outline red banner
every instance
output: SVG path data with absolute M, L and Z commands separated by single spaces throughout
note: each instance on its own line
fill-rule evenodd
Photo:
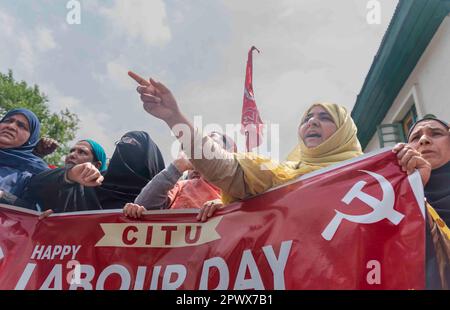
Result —
M 389 151 L 367 156 L 304 176 L 298 180 L 241 203 L 232 204 L 219 212 L 206 223 L 198 223 L 195 219 L 196 211 L 167 211 L 149 212 L 139 221 L 128 219 L 121 214 L 121 210 L 110 212 L 91 212 L 53 215 L 39 222 L 36 213 L 0 205 L 0 289 L 134 289 L 138 290 L 161 289 L 424 289 L 424 254 L 425 234 L 423 194 L 418 173 L 408 177 L 399 167 L 394 154 Z

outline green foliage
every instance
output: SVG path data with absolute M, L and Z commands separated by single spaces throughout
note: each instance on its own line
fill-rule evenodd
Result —
M 40 93 L 38 85 L 32 87 L 27 85 L 25 81 L 19 82 L 14 80 L 11 69 L 7 74 L 0 73 L 0 116 L 2 116 L 8 111 L 15 108 L 26 108 L 34 112 L 41 122 L 41 137 L 49 137 L 55 139 L 60 143 L 61 147 L 51 155 L 44 158 L 50 164 L 59 165 L 62 163 L 63 157 L 67 153 L 69 148 L 68 143 L 75 138 L 79 120 L 76 114 L 70 112 L 68 109 L 55 113 L 50 112 L 48 105 L 48 99 L 45 94 Z

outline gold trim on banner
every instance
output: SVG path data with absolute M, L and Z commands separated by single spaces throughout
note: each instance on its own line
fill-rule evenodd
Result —
M 448 290 L 450 287 L 450 279 L 449 275 L 450 267 L 450 230 L 446 224 L 441 218 L 430 204 L 426 203 L 429 216 L 428 221 L 430 228 L 430 232 L 433 244 L 434 251 L 436 259 L 438 266 L 441 285 L 443 289 Z
M 212 219 L 204 223 L 111 223 L 100 223 L 101 228 L 105 234 L 97 243 L 94 247 L 120 247 L 143 248 L 172 248 L 196 246 L 211 242 L 220 239 L 221 237 L 216 230 L 217 227 L 223 217 L 221 216 Z
M 427 203 L 427 208 L 429 213 L 434 221 L 435 222 L 436 222 L 440 231 L 450 240 L 450 230 L 448 227 L 435 210 L 431 205 Z

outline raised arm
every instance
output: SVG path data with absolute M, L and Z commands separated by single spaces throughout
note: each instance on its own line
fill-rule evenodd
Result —
M 169 89 L 163 84 L 152 79 L 147 80 L 132 72 L 129 72 L 129 76 L 135 80 L 140 85 L 136 88 L 140 96 L 145 110 L 150 114 L 166 122 L 167 125 L 173 130 L 174 127 L 181 124 L 185 125 L 190 131 L 191 136 L 194 131 L 193 127 L 189 120 L 182 114 L 174 97 Z M 181 136 L 177 136 L 177 138 L 181 138 Z
M 176 160 L 165 169 L 156 175 L 142 190 L 133 203 L 144 206 L 146 210 L 162 209 L 166 209 L 170 207 L 170 200 L 167 193 L 173 188 L 185 171 L 194 169 L 193 168 L 189 161 L 181 156 L 179 156 Z
M 183 146 L 183 149 L 189 157 L 193 165 L 206 179 L 220 188 L 226 193 L 239 199 L 245 198 L 247 195 L 245 188 L 244 174 L 235 155 L 224 150 L 209 137 L 203 137 L 202 132 L 194 129 L 193 125 L 182 113 L 175 98 L 169 89 L 160 82 L 158 82 L 151 78 L 147 80 L 132 72 L 129 72 L 129 76 L 133 78 L 139 85 L 137 90 L 143 103 L 144 109 L 150 114 L 164 121 L 170 127 L 172 131 Z M 212 159 L 205 158 L 203 149 L 212 150 L 216 157 Z

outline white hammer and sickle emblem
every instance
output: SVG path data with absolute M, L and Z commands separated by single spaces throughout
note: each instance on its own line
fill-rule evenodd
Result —
M 2 249 L 0 245 L 0 261 L 4 256 L 4 254 Z
M 332 239 L 338 228 L 342 220 L 345 219 L 353 223 L 370 224 L 378 222 L 384 219 L 387 219 L 395 225 L 398 225 L 405 215 L 402 214 L 394 209 L 395 194 L 392 185 L 382 176 L 373 172 L 362 170 L 358 170 L 368 174 L 375 178 L 381 186 L 383 192 L 383 196 L 381 201 L 372 196 L 367 194 L 362 191 L 367 182 L 363 181 L 358 181 L 343 198 L 341 201 L 348 205 L 356 198 L 357 198 L 366 204 L 374 210 L 368 214 L 360 215 L 349 215 L 336 210 L 336 215 L 327 226 L 322 233 L 322 237 L 328 241 Z

